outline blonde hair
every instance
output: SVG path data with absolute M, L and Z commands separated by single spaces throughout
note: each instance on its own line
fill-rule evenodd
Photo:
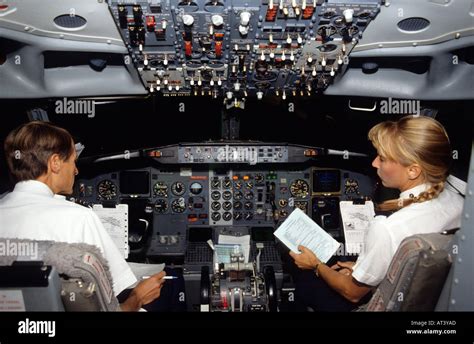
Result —
M 448 136 L 443 126 L 436 120 L 428 117 L 418 116 L 406 116 L 397 121 L 388 121 L 377 124 L 368 132 L 368 137 L 379 154 L 389 160 L 397 162 L 406 167 L 417 164 L 421 167 L 422 175 L 425 182 L 432 185 L 429 189 L 421 193 L 416 197 L 404 200 L 398 199 L 389 200 L 378 205 L 378 209 L 383 211 L 400 209 L 414 203 L 419 203 L 436 198 L 443 191 L 448 172 L 451 162 L 451 148 Z

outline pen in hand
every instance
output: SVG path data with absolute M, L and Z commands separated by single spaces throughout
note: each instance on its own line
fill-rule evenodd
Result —
M 167 280 L 178 279 L 178 277 L 176 276 L 165 276 L 161 279 Z M 147 276 L 142 276 L 142 280 L 150 278 L 150 276 L 146 275 Z

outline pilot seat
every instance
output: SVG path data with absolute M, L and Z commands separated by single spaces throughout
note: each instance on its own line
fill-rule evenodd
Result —
M 0 258 L 0 294 L 12 299 L 12 308 L 7 305 L 3 305 L 2 310 L 25 311 L 119 311 L 120 309 L 118 301 L 113 292 L 111 275 L 109 269 L 108 264 L 97 247 L 86 244 L 72 244 L 60 242 L 10 239 L 1 240 L 10 248 L 5 256 Z
M 393 258 L 386 275 L 375 291 L 370 301 L 359 310 L 372 311 L 417 311 L 421 312 L 434 311 L 450 269 L 452 262 L 451 252 L 453 252 L 452 242 L 454 230 L 441 233 L 434 233 L 414 235 L 403 240 Z

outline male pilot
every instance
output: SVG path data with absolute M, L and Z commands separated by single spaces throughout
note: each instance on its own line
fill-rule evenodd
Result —
M 50 240 L 71 243 L 86 243 L 98 247 L 108 262 L 113 280 L 113 288 L 116 296 L 137 281 L 135 276 L 108 234 L 97 216 L 92 210 L 68 201 L 59 194 L 71 194 L 75 177 L 79 173 L 75 163 L 77 156 L 72 137 L 66 130 L 45 122 L 35 121 L 23 125 L 12 131 L 7 137 L 4 144 L 5 154 L 10 173 L 16 183 L 13 191 L 0 199 L 0 237 L 39 240 Z M 136 311 L 159 297 L 166 273 L 160 272 L 141 282 L 132 290 L 128 297 L 120 306 L 123 311 Z

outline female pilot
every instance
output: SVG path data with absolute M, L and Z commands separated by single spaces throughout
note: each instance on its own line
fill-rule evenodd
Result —
M 330 267 L 321 262 L 313 252 L 302 246 L 298 247 L 302 254 L 290 253 L 297 267 L 304 270 L 295 276 L 297 288 L 296 296 L 300 301 L 318 311 L 341 311 L 354 309 L 360 301 L 366 301 L 369 292 L 380 283 L 386 274 L 390 263 L 400 243 L 407 237 L 417 234 L 438 232 L 459 227 L 463 201 L 460 195 L 444 188 L 451 160 L 451 151 L 449 139 L 443 126 L 436 120 L 427 117 L 407 116 L 396 122 L 388 121 L 377 124 L 369 132 L 368 137 L 376 149 L 378 154 L 372 164 L 385 187 L 400 189 L 400 198 L 387 201 L 378 206 L 379 210 L 396 210 L 391 216 L 376 216 L 372 222 L 365 239 L 363 249 L 356 262 L 340 262 Z

